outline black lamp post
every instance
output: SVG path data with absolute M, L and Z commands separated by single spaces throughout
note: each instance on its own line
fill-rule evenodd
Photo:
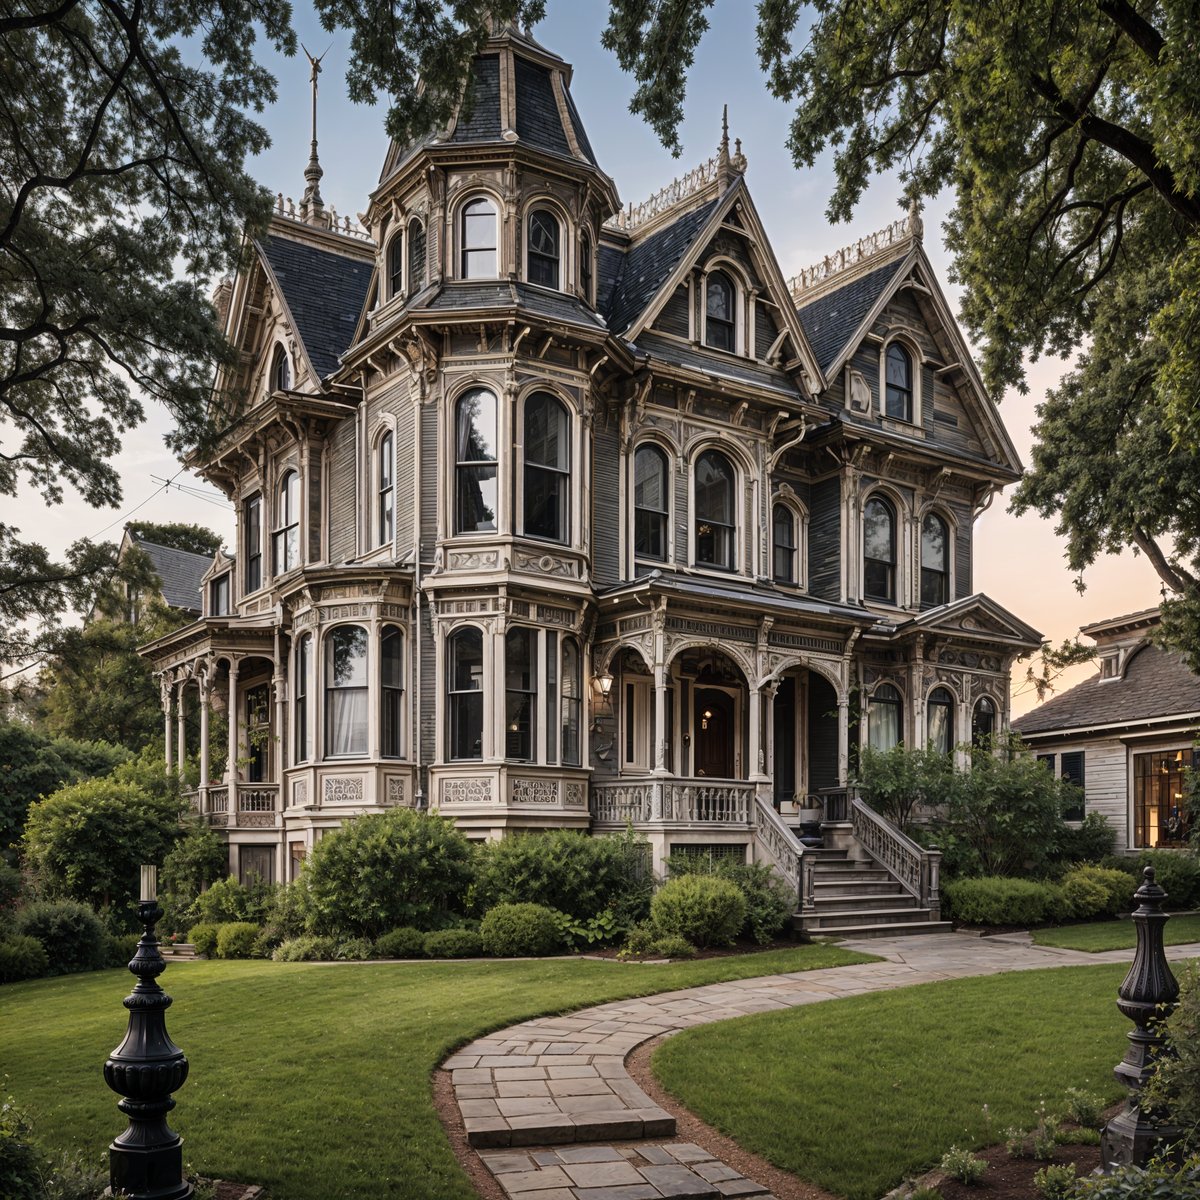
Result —
M 1142 1107 L 1139 1094 L 1154 1072 L 1156 1058 L 1162 1051 L 1164 1039 L 1160 1026 L 1173 1009 L 1180 990 L 1164 953 L 1163 927 L 1168 918 L 1161 908 L 1168 895 L 1155 881 L 1153 867 L 1144 869 L 1144 882 L 1133 897 L 1139 903 L 1132 916 L 1136 931 L 1136 950 L 1131 968 L 1118 990 L 1117 1007 L 1136 1027 L 1128 1033 L 1129 1047 L 1114 1072 L 1118 1081 L 1130 1091 L 1124 1109 L 1104 1127 L 1101 1144 L 1103 1170 L 1125 1165 L 1145 1165 L 1160 1144 L 1177 1140 L 1182 1130 L 1159 1121 L 1156 1113 Z
M 186 1081 L 189 1066 L 185 1055 L 168 1037 L 164 1014 L 172 1001 L 155 980 L 166 969 L 154 928 L 163 913 L 156 900 L 156 867 L 142 866 L 138 913 L 145 930 L 129 968 L 139 981 L 124 1003 L 130 1014 L 126 1037 L 105 1062 L 104 1076 L 108 1086 L 123 1097 L 117 1106 L 129 1119 L 128 1127 L 110 1146 L 110 1189 L 138 1200 L 189 1200 L 194 1188 L 183 1177 L 181 1138 L 168 1127 L 166 1117 L 176 1104 L 171 1094 Z

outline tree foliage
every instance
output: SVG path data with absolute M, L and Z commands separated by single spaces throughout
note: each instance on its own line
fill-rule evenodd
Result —
M 220 536 L 207 528 L 196 524 L 176 522 L 160 523 L 144 521 L 127 522 L 124 528 L 139 539 L 158 545 L 197 554 L 212 556 L 221 548 L 222 540 Z

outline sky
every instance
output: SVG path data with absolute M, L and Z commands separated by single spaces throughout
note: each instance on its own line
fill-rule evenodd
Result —
M 574 65 L 572 92 L 600 164 L 614 179 L 622 202 L 638 202 L 717 151 L 723 105 L 728 104 L 731 137 L 740 137 L 749 162 L 747 181 L 785 277 L 901 217 L 895 178 L 876 178 L 849 223 L 830 228 L 823 211 L 833 188 L 832 159 L 827 155 L 811 169 L 796 170 L 785 145 L 792 110 L 769 95 L 757 61 L 751 7 L 745 0 L 724 0 L 716 5 L 690 75 L 681 131 L 682 156 L 673 160 L 646 125 L 627 110 L 635 86 L 599 43 L 608 7 L 602 0 L 549 0 L 547 19 L 532 31 L 539 41 Z M 1010 488 L 976 524 L 974 591 L 985 593 L 1058 644 L 1089 622 L 1150 607 L 1159 601 L 1159 579 L 1144 558 L 1130 553 L 1104 558 L 1086 572 L 1082 594 L 1064 559 L 1064 544 L 1051 523 L 1030 513 L 1018 518 L 1007 511 Z M 93 509 L 71 493 L 61 505 L 48 509 L 28 492 L 10 502 L 7 518 L 57 553 L 81 535 L 117 539 L 126 519 L 206 524 L 232 544 L 235 514 L 222 495 L 181 468 L 162 442 L 169 425 L 164 410 L 150 409 L 148 422 L 127 434 L 116 462 L 125 492 L 119 509 Z M 353 106 L 345 95 L 349 37 L 322 31 L 311 9 L 301 0 L 295 6 L 296 31 L 309 52 L 325 55 L 320 82 L 318 129 L 324 202 L 350 217 L 363 210 L 385 156 L 384 107 Z M 309 149 L 310 98 L 308 65 L 302 54 L 287 60 L 264 49 L 260 58 L 278 77 L 278 101 L 260 116 L 273 145 L 251 163 L 251 171 L 268 189 L 299 200 Z M 1035 406 L 1064 370 L 1058 359 L 1030 364 L 1028 395 L 1013 392 L 1001 398 L 1001 415 L 1024 463 L 1029 461 Z M 942 197 L 924 210 L 926 249 L 955 309 L 959 294 L 948 282 L 950 258 L 940 237 L 949 197 Z M 1037 696 L 1018 681 L 1014 688 L 1014 716 L 1033 707 Z M 1059 689 L 1093 673 L 1081 666 L 1059 680 Z

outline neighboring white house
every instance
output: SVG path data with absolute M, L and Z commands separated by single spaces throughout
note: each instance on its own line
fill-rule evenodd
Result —
M 1184 769 L 1194 764 L 1193 744 L 1200 727 L 1200 679 L 1187 667 L 1180 653 L 1155 646 L 1149 639 L 1160 618 L 1156 608 L 1084 626 L 1080 632 L 1096 642 L 1100 670 L 1094 677 L 1052 698 L 1011 724 L 1054 773 L 1083 787 L 1085 811 L 1103 814 L 1116 829 L 1118 849 L 1173 847 L 1185 844 L 1188 828 L 1183 800 Z

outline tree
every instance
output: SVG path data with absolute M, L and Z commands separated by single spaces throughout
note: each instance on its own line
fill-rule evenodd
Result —
M 157 545 L 213 557 L 221 547 L 223 541 L 219 535 L 200 525 L 176 522 L 160 523 L 138 521 L 127 523 L 125 527 L 130 533 L 141 539 Z

